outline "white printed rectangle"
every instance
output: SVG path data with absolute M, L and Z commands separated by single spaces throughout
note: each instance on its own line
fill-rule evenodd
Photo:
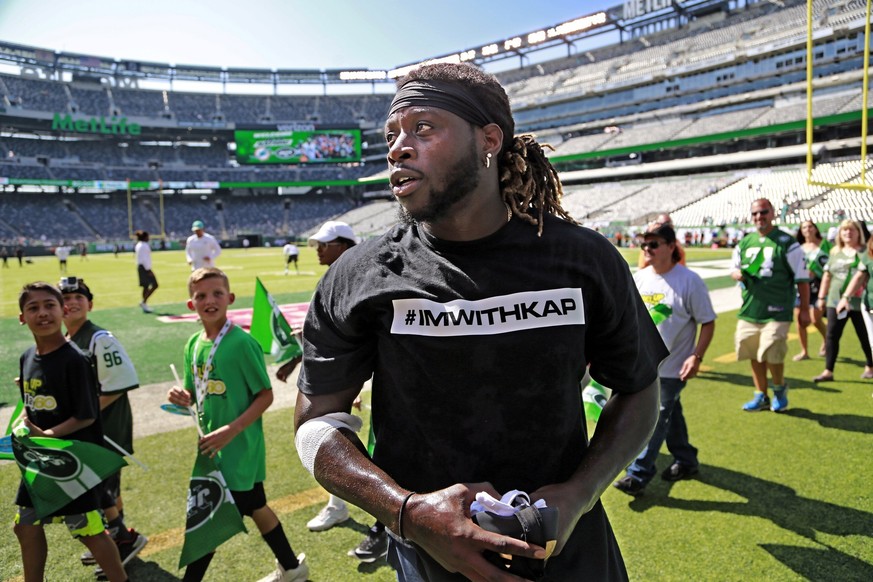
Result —
M 391 333 L 398 335 L 414 335 L 434 337 L 447 337 L 481 335 L 494 335 L 518 331 L 568 325 L 585 325 L 585 319 L 581 289 L 575 288 L 562 288 L 547 290 L 525 292 L 493 297 L 474 301 L 458 300 L 441 303 L 422 298 L 393 300 L 393 317 Z

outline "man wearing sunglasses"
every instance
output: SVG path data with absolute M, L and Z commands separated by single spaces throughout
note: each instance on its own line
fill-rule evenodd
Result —
M 634 282 L 670 354 L 659 366 L 660 392 L 660 413 L 655 429 L 647 445 L 627 470 L 627 474 L 613 484 L 618 490 L 635 497 L 641 495 L 656 473 L 656 459 L 665 440 L 674 462 L 660 474 L 662 479 L 671 482 L 688 479 L 698 473 L 697 449 L 690 444 L 679 395 L 689 379 L 695 377 L 714 334 L 716 316 L 706 285 L 698 275 L 680 263 L 680 254 L 675 232 L 671 226 L 653 223 L 649 227 L 640 246 L 645 257 L 645 267 L 634 274 Z M 701 333 L 696 339 L 698 325 Z
M 802 248 L 792 236 L 774 227 L 774 208 L 768 199 L 762 198 L 752 202 L 750 215 L 756 230 L 743 238 L 734 250 L 732 276 L 742 287 L 742 306 L 739 312 L 735 340 L 738 360 L 750 360 L 755 388 L 753 399 L 744 405 L 743 409 L 750 412 L 769 409 L 775 412 L 784 412 L 788 407 L 787 386 L 784 376 L 784 361 L 787 351 L 787 337 L 792 318 L 796 295 L 800 298 L 798 326 L 809 326 L 809 274 Z M 772 402 L 768 395 L 768 371 L 771 379 L 774 396 Z

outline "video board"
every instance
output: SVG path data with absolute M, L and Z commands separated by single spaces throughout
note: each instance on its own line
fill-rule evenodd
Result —
M 236 155 L 238 163 L 252 165 L 359 162 L 361 158 L 361 129 L 313 129 L 311 130 L 279 130 L 275 131 L 253 130 L 235 130 Z

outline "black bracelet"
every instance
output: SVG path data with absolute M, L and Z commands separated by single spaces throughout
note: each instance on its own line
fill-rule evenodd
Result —
M 400 507 L 398 517 L 398 535 L 401 539 L 405 539 L 403 532 L 403 517 L 404 511 L 409 500 L 415 493 L 410 491 L 404 498 Z

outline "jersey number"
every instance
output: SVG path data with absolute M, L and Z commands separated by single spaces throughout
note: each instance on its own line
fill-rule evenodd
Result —
M 112 352 L 107 352 L 103 354 L 103 358 L 106 364 L 107 369 L 117 365 L 122 365 L 123 361 L 117 350 Z
M 773 258 L 774 252 L 774 248 L 770 247 L 753 248 L 755 247 L 746 249 L 746 257 L 751 263 L 755 261 L 760 252 L 763 256 L 763 260 L 757 273 L 757 277 L 772 277 L 774 263 Z

